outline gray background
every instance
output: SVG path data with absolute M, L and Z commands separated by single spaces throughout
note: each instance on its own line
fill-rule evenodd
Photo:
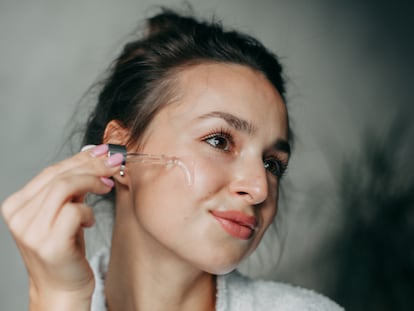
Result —
M 287 239 L 283 257 L 277 271 L 272 266 L 266 270 L 257 269 L 256 274 L 314 288 L 323 292 L 329 284 L 329 269 L 321 269 L 319 259 L 326 241 L 340 229 L 341 214 L 334 201 L 325 196 L 312 196 L 313 189 L 334 180 L 335 163 L 347 155 L 357 152 L 361 146 L 360 131 L 370 127 L 380 133 L 385 132 L 400 110 L 411 115 L 412 57 L 411 33 L 406 23 L 412 12 L 410 5 L 403 2 L 389 7 L 381 2 L 367 1 L 277 1 L 195 0 L 190 1 L 198 15 L 206 17 L 216 16 L 228 25 L 256 36 L 281 57 L 289 80 L 289 103 L 293 129 L 297 136 L 294 154 L 286 181 L 288 192 L 287 212 L 284 216 Z M 162 4 L 180 8 L 181 1 L 110 1 L 106 0 L 76 1 L 22 1 L 0 0 L 0 115 L 1 155 L 0 201 L 21 187 L 44 167 L 62 158 L 70 152 L 65 146 L 65 139 L 73 127 L 72 116 L 82 95 L 107 67 L 131 32 L 143 18 L 154 12 L 153 4 Z M 4 223 L 0 221 L 0 310 L 25 310 L 28 303 L 27 278 L 23 263 Z

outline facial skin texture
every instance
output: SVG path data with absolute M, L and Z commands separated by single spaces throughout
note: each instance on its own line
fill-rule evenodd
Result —
M 272 222 L 277 211 L 278 178 L 265 169 L 263 161 L 274 158 L 287 165 L 289 153 L 278 149 L 278 142 L 288 140 L 288 124 L 285 106 L 279 94 L 263 75 L 244 66 L 211 63 L 190 67 L 179 73 L 178 89 L 179 99 L 161 109 L 146 132 L 143 149 L 144 153 L 175 155 L 181 157 L 185 163 L 193 163 L 193 181 L 191 186 L 187 185 L 181 169 L 130 163 L 127 172 L 128 202 L 117 208 L 134 209 L 133 220 L 129 219 L 128 224 L 133 223 L 137 233 L 137 245 L 151 245 L 150 249 L 156 252 L 164 248 L 199 269 L 215 274 L 227 273 L 256 248 L 266 229 Z M 228 233 L 211 213 L 216 210 L 225 211 L 233 210 L 256 218 L 257 227 L 248 239 L 238 238 Z M 241 123 L 230 118 L 234 117 L 246 121 Z

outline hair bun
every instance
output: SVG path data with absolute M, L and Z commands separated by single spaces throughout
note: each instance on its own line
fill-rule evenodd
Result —
M 146 37 L 150 37 L 166 32 L 183 31 L 187 31 L 195 26 L 199 23 L 193 18 L 180 15 L 173 11 L 165 8 L 164 7 L 160 13 L 148 19 L 145 33 Z

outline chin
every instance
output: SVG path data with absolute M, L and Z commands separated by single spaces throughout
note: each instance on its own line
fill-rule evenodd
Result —
M 229 269 L 225 269 L 221 270 L 221 269 L 210 271 L 205 271 L 213 275 L 224 275 L 229 273 L 233 271 L 238 267 L 236 266 Z
M 223 251 L 221 252 L 216 252 L 211 256 L 204 256 L 201 260 L 198 265 L 200 269 L 211 274 L 217 275 L 221 275 L 226 274 L 236 269 L 240 263 L 247 257 L 240 254 L 230 254 L 229 251 Z
M 215 275 L 223 275 L 231 272 L 236 269 L 239 263 L 239 262 L 236 264 L 229 264 L 223 265 L 215 264 L 213 265 L 211 264 L 203 268 L 202 270 L 208 273 Z

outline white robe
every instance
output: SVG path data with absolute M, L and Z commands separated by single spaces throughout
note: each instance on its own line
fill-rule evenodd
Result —
M 313 291 L 281 283 L 271 281 L 257 280 L 245 277 L 236 271 L 222 276 L 217 276 L 217 288 L 216 311 L 312 311 L 343 311 L 343 309 L 327 298 Z M 90 261 L 91 266 L 94 272 L 95 280 L 95 290 L 93 295 L 91 311 L 106 311 L 104 289 L 104 282 L 109 260 L 109 249 L 105 248 L 98 252 Z

